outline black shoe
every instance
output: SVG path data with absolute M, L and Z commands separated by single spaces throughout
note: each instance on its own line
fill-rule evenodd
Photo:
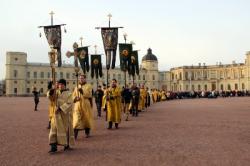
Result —
M 64 151 L 69 150 L 70 150 L 70 146 L 69 145 L 65 145 L 67 146 L 64 146 Z
M 112 129 L 112 122 L 109 122 L 109 125 L 107 129 Z
M 57 146 L 58 145 L 54 144 L 49 145 L 51 146 L 51 149 L 48 153 L 54 154 L 53 153 L 57 152 Z
M 90 130 L 90 128 L 85 128 L 85 132 L 86 138 L 89 138 Z
M 115 128 L 118 129 L 119 127 L 118 128 L 118 123 L 115 123 Z
M 78 130 L 76 129 L 74 129 L 74 135 L 75 141 L 77 138 L 78 134 Z

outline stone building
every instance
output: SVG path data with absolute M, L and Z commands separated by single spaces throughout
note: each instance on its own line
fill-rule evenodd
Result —
M 135 77 L 135 82 L 139 84 L 145 83 L 144 84 L 151 89 L 157 88 L 158 89 L 164 89 L 170 91 L 189 91 L 193 90 L 195 91 L 228 90 L 250 90 L 250 52 L 247 53 L 245 63 L 235 63 L 224 65 L 223 64 L 211 65 L 200 64 L 196 66 L 185 66 L 173 68 L 168 71 L 159 71 L 158 66 L 158 58 L 153 54 L 151 49 L 149 47 L 147 54 L 142 59 L 140 67 L 140 75 Z M 22 52 L 7 52 L 6 57 L 6 96 L 17 95 L 24 96 L 31 95 L 32 87 L 34 86 L 40 89 L 41 93 L 45 94 L 47 90 L 47 83 L 51 77 L 51 71 L 49 63 L 35 63 L 27 62 L 27 54 Z M 71 91 L 76 85 L 76 79 L 73 65 L 63 64 L 61 68 L 56 68 L 56 79 L 65 78 L 67 81 L 67 86 Z M 109 71 L 109 80 L 114 78 L 118 80 L 120 86 L 124 86 L 125 83 L 124 74 L 118 67 Z M 87 75 L 88 82 L 92 84 L 95 89 L 97 80 L 90 77 L 90 71 Z M 104 76 L 97 81 L 100 84 L 106 83 L 106 69 L 103 67 Z M 126 80 L 128 84 L 132 82 L 132 78 L 127 75 Z
M 6 74 L 5 78 L 6 82 L 6 96 L 26 96 L 32 94 L 32 87 L 37 87 L 37 89 L 40 89 L 41 94 L 46 94 L 47 88 L 47 84 L 51 77 L 51 69 L 49 63 L 35 63 L 27 62 L 27 54 L 23 52 L 7 52 L 6 57 Z M 135 77 L 135 82 L 139 84 L 144 83 L 151 88 L 159 88 L 158 63 L 156 56 L 152 54 L 152 50 L 148 48 L 148 53 L 143 57 L 140 69 L 140 75 Z M 56 68 L 56 79 L 65 78 L 67 81 L 67 86 L 71 91 L 76 85 L 76 79 L 73 66 L 68 64 L 63 64 L 61 68 Z M 109 81 L 114 78 L 118 80 L 120 86 L 124 86 L 125 80 L 124 72 L 121 71 L 120 68 L 117 68 L 109 70 Z M 92 84 L 94 89 L 96 88 L 97 80 L 90 77 L 90 71 L 87 75 L 87 81 Z M 103 67 L 104 76 L 98 80 L 98 84 L 106 83 L 106 69 L 107 68 Z M 132 78 L 127 75 L 126 80 L 127 84 L 132 83 Z

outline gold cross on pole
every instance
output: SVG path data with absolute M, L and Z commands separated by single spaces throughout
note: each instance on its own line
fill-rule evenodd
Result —
M 107 15 L 109 19 L 109 28 L 110 26 L 110 22 L 112 15 L 110 13 Z
M 83 37 L 80 37 L 81 46 L 82 48 L 82 45 Z
M 52 10 L 49 14 L 51 15 L 51 25 L 53 25 L 53 15 L 55 14 Z

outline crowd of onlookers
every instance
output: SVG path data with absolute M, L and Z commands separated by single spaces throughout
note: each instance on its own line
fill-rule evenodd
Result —
M 152 89 L 151 92 L 153 98 L 153 94 L 157 94 L 158 97 L 157 98 L 156 102 L 161 101 L 177 99 L 181 99 L 200 98 L 209 98 L 226 97 L 235 97 L 246 96 L 250 96 L 250 91 L 245 90 L 241 91 L 237 90 L 225 91 L 189 91 L 175 92 L 162 90 Z

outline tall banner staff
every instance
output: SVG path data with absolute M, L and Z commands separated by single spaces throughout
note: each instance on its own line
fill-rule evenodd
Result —
M 107 27 L 96 27 L 96 29 L 101 29 L 101 33 L 104 47 L 106 58 L 106 69 L 107 71 L 106 76 L 107 81 L 106 79 L 107 87 L 109 83 L 109 74 L 110 64 L 112 69 L 116 68 L 115 67 L 116 57 L 116 52 L 118 41 L 118 28 L 124 28 L 122 27 L 112 27 L 110 26 L 110 22 L 112 15 L 110 14 L 108 15 L 109 21 L 109 26 Z M 111 56 L 112 58 L 112 65 L 111 62 Z
M 97 89 L 98 87 L 98 78 L 103 76 L 102 69 L 102 67 L 101 54 L 97 54 L 97 47 L 95 44 L 94 48 L 95 46 L 95 54 L 91 55 L 91 77 L 93 80 L 94 76 L 96 79 Z
M 124 73 L 125 80 L 125 84 L 124 87 L 126 87 L 126 72 L 129 71 L 129 68 L 131 64 L 131 58 L 132 48 L 132 44 L 127 44 L 126 41 L 127 34 L 124 34 L 124 37 L 125 43 L 119 43 L 120 60 L 120 67 L 121 69 Z
M 131 56 L 131 65 L 129 67 L 129 75 L 131 75 L 133 79 L 133 83 L 134 85 L 134 80 L 135 74 L 139 75 L 139 70 L 138 55 L 138 50 L 134 50 L 136 51 L 132 51 Z
M 48 53 L 50 63 L 51 71 L 52 82 L 53 88 L 56 88 L 56 78 L 55 74 L 56 61 L 59 68 L 60 66 L 61 68 L 61 44 L 62 38 L 61 31 L 61 27 L 64 26 L 64 32 L 66 33 L 65 24 L 60 24 L 54 25 L 54 20 L 53 15 L 56 14 L 52 11 L 49 13 L 51 17 L 51 25 L 42 26 L 38 26 L 38 28 L 43 28 L 44 30 L 45 35 L 50 48 L 50 50 Z M 56 106 L 56 93 L 54 93 L 53 98 L 55 106 Z M 40 32 L 39 36 L 42 37 L 42 35 Z M 51 109 L 50 112 L 49 114 L 51 114 Z M 49 125 L 50 127 L 50 122 Z

